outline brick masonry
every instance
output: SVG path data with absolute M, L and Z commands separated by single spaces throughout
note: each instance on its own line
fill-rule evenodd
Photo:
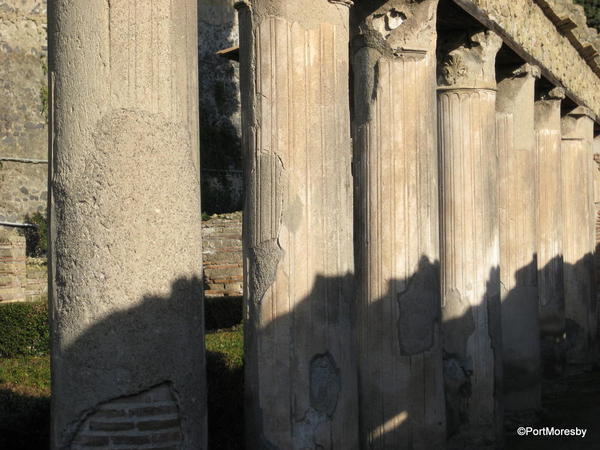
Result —
M 0 227 L 0 303 L 24 301 L 26 298 L 26 280 L 27 276 L 25 250 L 25 238 L 19 234 L 16 230 Z
M 242 217 L 241 212 L 228 214 L 214 215 L 208 220 L 202 222 L 203 236 L 203 252 L 205 295 L 209 297 L 236 296 L 242 296 L 243 273 L 242 250 Z M 0 303 L 23 301 L 40 301 L 47 298 L 47 266 L 45 258 L 26 258 L 26 248 L 25 239 L 17 230 L 6 227 L 0 227 L 0 284 Z
M 160 385 L 135 395 L 118 398 L 102 404 L 84 420 L 77 430 L 73 439 L 71 449 L 76 450 L 105 448 L 118 449 L 132 448 L 141 449 L 182 449 L 182 434 L 178 403 L 168 382 Z
M 202 223 L 203 235 L 203 254 L 205 295 L 210 297 L 229 296 L 242 296 L 243 271 L 242 248 L 242 216 L 240 212 L 228 214 L 215 215 Z
M 26 258 L 26 238 L 20 234 L 18 230 L 6 227 L 0 227 L 0 303 L 5 303 L 25 301 L 41 301 L 47 298 L 48 287 L 47 280 L 47 267 L 45 258 Z

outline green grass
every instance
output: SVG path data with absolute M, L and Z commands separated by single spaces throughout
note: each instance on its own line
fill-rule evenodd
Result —
M 24 356 L 16 358 L 0 358 L 0 450 L 44 449 L 48 447 L 50 407 L 50 356 Z M 243 334 L 242 325 L 238 324 L 231 328 L 207 332 L 205 339 L 207 367 L 209 429 L 209 447 L 213 450 L 228 450 L 243 449 Z
M 208 353 L 217 353 L 221 354 L 227 370 L 236 370 L 242 367 L 243 363 L 243 334 L 242 325 L 239 324 L 229 329 L 208 332 L 205 337 L 205 346 Z
M 43 394 L 49 395 L 50 391 L 50 356 L 41 356 L 39 357 L 24 357 L 8 359 L 0 359 L 0 386 L 5 385 L 18 385 L 31 391 Z
M 0 359 L 0 448 L 10 450 L 44 449 L 48 447 L 50 408 L 50 365 L 49 356 L 33 356 L 7 359 Z
M 209 448 L 213 450 L 228 450 L 243 449 L 243 426 L 244 422 L 243 409 L 243 332 L 241 324 L 229 329 L 207 333 L 205 338 L 207 354 L 207 367 Z

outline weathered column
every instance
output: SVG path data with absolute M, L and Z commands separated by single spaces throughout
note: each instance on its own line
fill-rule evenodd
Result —
M 566 95 L 561 87 L 541 91 L 535 103 L 535 125 L 538 166 L 537 173 L 538 199 L 536 207 L 538 220 L 537 241 L 537 255 L 540 331 L 542 363 L 545 372 L 550 375 L 558 375 L 562 370 L 564 355 L 564 319 L 563 248 L 562 228 L 563 222 L 561 145 L 561 104 Z
M 594 224 L 595 237 L 594 258 L 595 268 L 594 272 L 595 278 L 595 289 L 596 303 L 598 300 L 598 296 L 600 292 L 600 209 L 600 134 L 596 134 L 594 140 L 593 146 L 594 156 L 593 155 L 594 162 L 592 172 L 594 192 Z M 598 331 L 600 339 L 600 328 Z M 600 311 L 598 311 L 599 315 L 600 320 Z
M 502 371 L 500 317 L 498 202 L 498 160 L 496 138 L 495 102 L 496 98 L 495 56 L 502 43 L 501 39 L 491 31 L 483 31 L 461 36 L 445 36 L 442 41 L 438 94 L 438 111 L 441 183 L 441 261 L 444 368 L 449 448 L 493 448 L 502 437 L 501 387 Z
M 303 449 L 308 448 L 353 449 L 358 447 L 358 422 L 356 368 L 350 314 L 353 301 L 352 190 L 348 81 L 349 2 L 320 0 L 254 0 L 240 5 L 240 23 L 243 144 L 246 161 L 246 199 L 244 219 L 245 285 L 245 367 L 247 448 Z
M 206 449 L 205 363 L 204 359 L 199 180 L 196 1 L 188 0 L 156 0 L 149 4 L 119 0 L 107 2 L 77 2 L 58 0 L 49 3 L 49 32 L 51 83 L 51 229 L 52 413 L 52 449 L 125 446 L 129 447 Z
M 355 241 L 358 287 L 356 331 L 358 336 L 360 385 L 361 445 L 368 449 L 443 448 L 446 440 L 442 364 L 439 323 L 440 317 L 438 211 L 438 175 L 436 119 L 436 18 L 437 0 L 428 0 L 419 3 L 391 0 L 375 10 L 368 2 L 355 7 L 353 20 L 355 27 L 351 52 L 354 78 L 354 161 L 356 218 Z
M 593 250 L 595 242 L 592 169 L 593 171 L 593 113 L 584 107 L 578 107 L 562 118 L 562 162 L 563 184 L 563 209 L 564 225 L 563 232 L 564 254 L 565 310 L 566 348 L 567 362 L 574 371 L 585 367 L 594 360 L 597 334 L 597 312 L 595 296 Z
M 535 259 L 537 251 L 536 218 L 537 187 L 536 181 L 537 161 L 534 120 L 534 102 L 535 80 L 539 75 L 539 68 L 527 64 L 517 67 L 501 66 L 497 92 L 496 109 L 498 113 L 499 206 L 501 303 L 504 406 L 507 413 L 533 411 L 541 408 L 540 347 L 538 310 L 537 265 Z

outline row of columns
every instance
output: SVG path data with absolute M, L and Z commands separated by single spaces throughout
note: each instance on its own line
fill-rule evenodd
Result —
M 345 201 L 349 180 L 344 152 L 337 114 L 348 116 L 347 95 L 336 90 L 348 63 L 344 44 L 348 2 L 295 2 L 295 6 L 257 0 L 243 5 L 241 70 L 250 76 L 243 84 L 248 190 L 246 239 L 247 305 L 247 371 L 250 443 L 268 448 L 316 448 L 342 444 L 341 448 L 492 448 L 502 442 L 504 415 L 533 412 L 541 408 L 542 338 L 549 359 L 592 362 L 596 325 L 591 266 L 581 262 L 593 253 L 591 188 L 593 116 L 580 107 L 561 118 L 562 89 L 536 87 L 539 69 L 524 62 L 503 66 L 495 62 L 503 41 L 491 31 L 451 33 L 438 43 L 436 28 L 437 1 L 379 3 L 359 2 L 351 9 L 349 61 L 353 78 L 352 120 L 354 195 L 355 308 L 348 306 L 353 322 L 345 322 L 341 305 L 330 309 L 344 288 L 326 289 L 353 269 L 351 265 L 320 267 L 311 276 L 305 268 L 315 261 L 348 260 L 350 216 Z M 274 189 L 286 197 L 269 197 L 277 233 L 262 236 L 252 223 L 261 217 L 254 201 Z M 353 411 L 339 409 L 344 387 L 358 393 L 358 401 L 343 404 L 358 407 L 359 430 L 352 432 Z M 258 167 L 265 158 L 276 160 L 280 179 Z M 289 264 L 298 255 L 297 239 L 303 241 L 302 265 Z M 281 322 L 286 333 L 283 342 L 274 335 Z M 339 41 L 329 36 L 331 26 L 342 31 Z M 338 233 L 327 233 L 327 222 L 333 218 Z M 289 287 L 307 281 L 303 293 Z M 277 422 L 272 412 L 286 403 Z M 273 343 L 287 347 L 282 353 L 273 350 Z M 357 364 L 357 380 L 351 364 Z
M 437 0 L 360 2 L 351 9 L 348 0 L 255 0 L 239 3 L 243 138 L 246 166 L 246 206 L 244 218 L 246 431 L 248 448 L 286 449 L 331 448 L 493 448 L 502 442 L 504 411 L 531 411 L 540 407 L 541 348 L 577 366 L 595 359 L 597 324 L 593 279 L 593 115 L 582 106 L 561 117 L 561 89 L 536 92 L 537 68 L 525 64 L 497 68 L 496 57 L 503 41 L 490 30 L 460 31 L 437 39 Z M 170 444 L 186 448 L 206 448 L 199 200 L 195 1 L 191 0 L 156 0 L 141 12 L 124 0 L 77 6 L 65 0 L 56 0 L 49 8 L 51 63 L 51 295 L 53 394 L 53 449 L 120 443 L 120 430 L 98 429 L 98 419 L 125 409 L 135 416 L 133 439 L 164 446 L 155 432 L 136 428 L 152 404 L 175 405 Z M 348 73 L 355 80 L 349 96 Z

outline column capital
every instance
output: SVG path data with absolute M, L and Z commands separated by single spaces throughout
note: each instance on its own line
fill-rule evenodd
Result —
M 538 79 L 541 77 L 541 71 L 539 66 L 526 63 L 515 69 L 512 73 L 513 77 L 520 77 L 531 76 Z
M 479 89 L 496 89 L 495 61 L 496 55 L 502 44 L 502 39 L 493 31 L 487 30 L 458 34 L 449 38 L 442 46 L 440 50 L 440 61 L 438 75 L 438 88 L 443 89 L 458 89 L 462 88 Z
M 592 121 L 596 121 L 597 117 L 592 110 L 584 106 L 577 106 L 577 107 L 567 113 L 566 115 L 572 117 L 577 118 L 586 117 L 592 120 Z
M 377 43 L 374 47 L 379 50 L 385 49 L 384 54 L 391 56 L 414 51 L 434 51 L 436 43 L 436 21 L 438 0 L 423 0 L 416 2 L 412 0 L 389 0 L 378 8 L 374 9 L 366 2 L 358 3 L 354 8 L 354 15 L 358 23 L 358 34 L 367 38 L 367 45 Z
M 539 95 L 539 100 L 545 101 L 550 100 L 561 101 L 565 99 L 566 97 L 565 89 L 561 87 L 553 87 L 546 90 Z
M 561 122 L 561 128 L 563 140 L 588 140 L 591 142 L 593 139 L 593 132 L 594 122 L 597 118 L 596 116 L 588 107 L 578 106 L 563 115 Z

